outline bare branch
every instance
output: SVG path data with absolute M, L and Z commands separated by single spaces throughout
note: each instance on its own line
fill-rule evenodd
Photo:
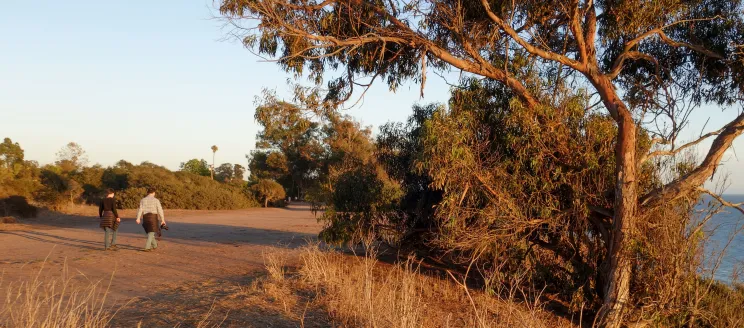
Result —
M 744 203 L 732 203 L 727 201 L 717 194 L 710 191 L 702 187 L 698 187 L 698 191 L 708 194 L 722 204 L 726 206 L 734 209 L 744 214 Z
M 649 159 L 658 156 L 673 156 L 688 148 L 692 147 L 696 145 L 710 137 L 719 135 L 727 128 L 725 127 L 715 131 L 711 132 L 704 135 L 692 142 L 683 145 L 678 148 L 671 150 L 660 150 L 654 151 L 642 157 L 639 161 L 639 163 L 643 163 Z
M 723 157 L 725 151 L 729 149 L 736 138 L 744 132 L 744 111 L 738 117 L 726 125 L 712 143 L 708 153 L 703 161 L 696 169 L 684 176 L 672 182 L 649 193 L 641 199 L 641 205 L 648 208 L 660 203 L 673 201 L 695 190 L 714 174 Z

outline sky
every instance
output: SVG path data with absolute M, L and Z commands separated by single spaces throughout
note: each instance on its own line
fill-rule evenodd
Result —
M 109 166 L 121 159 L 137 164 L 145 160 L 177 170 L 180 163 L 192 158 L 212 159 L 211 145 L 217 145 L 216 163 L 246 163 L 245 155 L 253 149 L 259 127 L 254 119 L 254 100 L 263 88 L 275 89 L 280 96 L 289 98 L 292 92 L 286 83 L 290 75 L 280 70 L 276 64 L 263 61 L 229 38 L 211 0 L 178 1 L 174 0 L 50 1 L 8 0 L 0 5 L 0 137 L 9 137 L 23 147 L 27 158 L 44 164 L 53 162 L 57 151 L 69 142 L 76 142 L 86 149 L 90 162 Z M 448 84 L 432 74 L 427 80 L 424 99 L 420 97 L 420 85 L 408 84 L 391 93 L 384 84 L 375 85 L 365 96 L 362 104 L 346 112 L 374 129 L 388 121 L 405 121 L 415 103 L 444 102 L 448 97 Z M 730 174 L 728 193 L 744 193 L 744 138 L 740 138 L 729 152 L 720 172 Z M 710 116 L 705 132 L 717 129 L 736 115 L 738 108 L 721 109 L 708 106 L 694 115 L 688 139 L 699 133 Z M 698 147 L 701 154 L 709 142 Z

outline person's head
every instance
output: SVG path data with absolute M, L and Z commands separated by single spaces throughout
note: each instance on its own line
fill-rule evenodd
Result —
M 115 192 L 114 189 L 110 188 L 108 188 L 107 190 L 106 188 L 106 193 L 107 197 L 114 197 Z
M 154 187 L 149 187 L 147 190 L 147 194 L 149 195 L 153 195 L 153 197 L 156 191 Z

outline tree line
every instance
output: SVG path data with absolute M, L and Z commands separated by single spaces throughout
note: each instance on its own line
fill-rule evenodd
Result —
M 192 160 L 182 163 L 180 171 L 173 172 L 164 167 L 148 162 L 144 162 L 138 165 L 122 160 L 112 166 L 104 167 L 98 164 L 89 165 L 86 153 L 80 145 L 72 142 L 63 147 L 56 155 L 56 162 L 40 166 L 36 161 L 26 159 L 21 145 L 6 137 L 0 145 L 0 197 L 3 201 L 5 214 L 10 214 L 12 204 L 17 204 L 20 198 L 54 209 L 61 209 L 68 205 L 83 204 L 97 204 L 107 188 L 113 188 L 117 193 L 118 207 L 123 208 L 137 208 L 140 198 L 144 196 L 148 187 L 155 187 L 164 206 L 171 208 L 208 210 L 221 209 L 236 209 L 258 206 L 257 197 L 262 197 L 254 191 L 242 177 L 245 170 L 241 165 L 224 164 L 217 168 L 216 182 L 209 177 L 210 173 L 201 166 L 204 161 Z

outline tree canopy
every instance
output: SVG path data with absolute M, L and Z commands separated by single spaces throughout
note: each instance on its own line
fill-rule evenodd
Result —
M 615 128 L 604 130 L 612 141 L 611 202 L 584 208 L 606 219 L 607 257 L 601 265 L 603 303 L 599 312 L 599 321 L 613 327 L 620 326 L 633 297 L 632 288 L 643 276 L 633 271 L 638 250 L 635 241 L 643 236 L 643 222 L 673 204 L 681 210 L 701 193 L 710 192 L 701 185 L 715 173 L 724 153 L 744 130 L 744 112 L 725 125 L 690 143 L 681 143 L 679 137 L 688 125 L 690 114 L 704 104 L 727 106 L 741 102 L 744 94 L 744 11 L 739 0 L 639 1 L 566 1 L 562 0 L 513 2 L 488 0 L 470 1 L 445 0 L 401 1 L 326 0 L 321 1 L 267 0 L 222 0 L 220 10 L 242 36 L 244 44 L 260 54 L 276 59 L 282 68 L 299 76 L 307 75 L 319 85 L 325 82 L 325 100 L 331 107 L 352 97 L 355 88 L 366 89 L 379 79 L 393 90 L 408 80 L 420 83 L 423 91 L 429 71 L 459 70 L 465 73 L 461 86 L 473 76 L 496 86 L 498 105 L 512 107 L 508 113 L 542 125 L 559 117 L 570 118 L 574 109 L 582 113 L 572 119 L 592 125 L 591 114 L 601 113 L 610 119 Z M 703 159 L 674 174 L 650 182 L 644 172 L 646 165 L 673 162 L 687 150 L 708 138 L 714 139 Z M 488 123 L 491 117 L 452 111 L 438 113 L 430 124 L 442 118 L 442 128 L 456 126 L 474 118 L 478 123 Z M 466 146 L 459 155 L 467 155 L 466 149 L 478 149 L 478 132 L 469 139 L 450 140 Z M 578 132 L 563 131 L 572 142 L 579 142 L 586 131 L 582 124 Z M 443 187 L 456 177 L 451 174 L 440 181 L 432 181 L 434 186 Z M 514 125 L 516 138 L 531 131 Z M 549 165 L 549 171 L 557 175 L 567 168 Z M 515 140 L 497 140 L 514 145 Z M 327 74 L 339 74 L 326 81 Z
M 195 158 L 185 162 L 180 163 L 180 170 L 185 172 L 189 172 L 197 175 L 204 176 L 210 176 L 210 171 L 208 163 L 203 159 L 200 160 Z

